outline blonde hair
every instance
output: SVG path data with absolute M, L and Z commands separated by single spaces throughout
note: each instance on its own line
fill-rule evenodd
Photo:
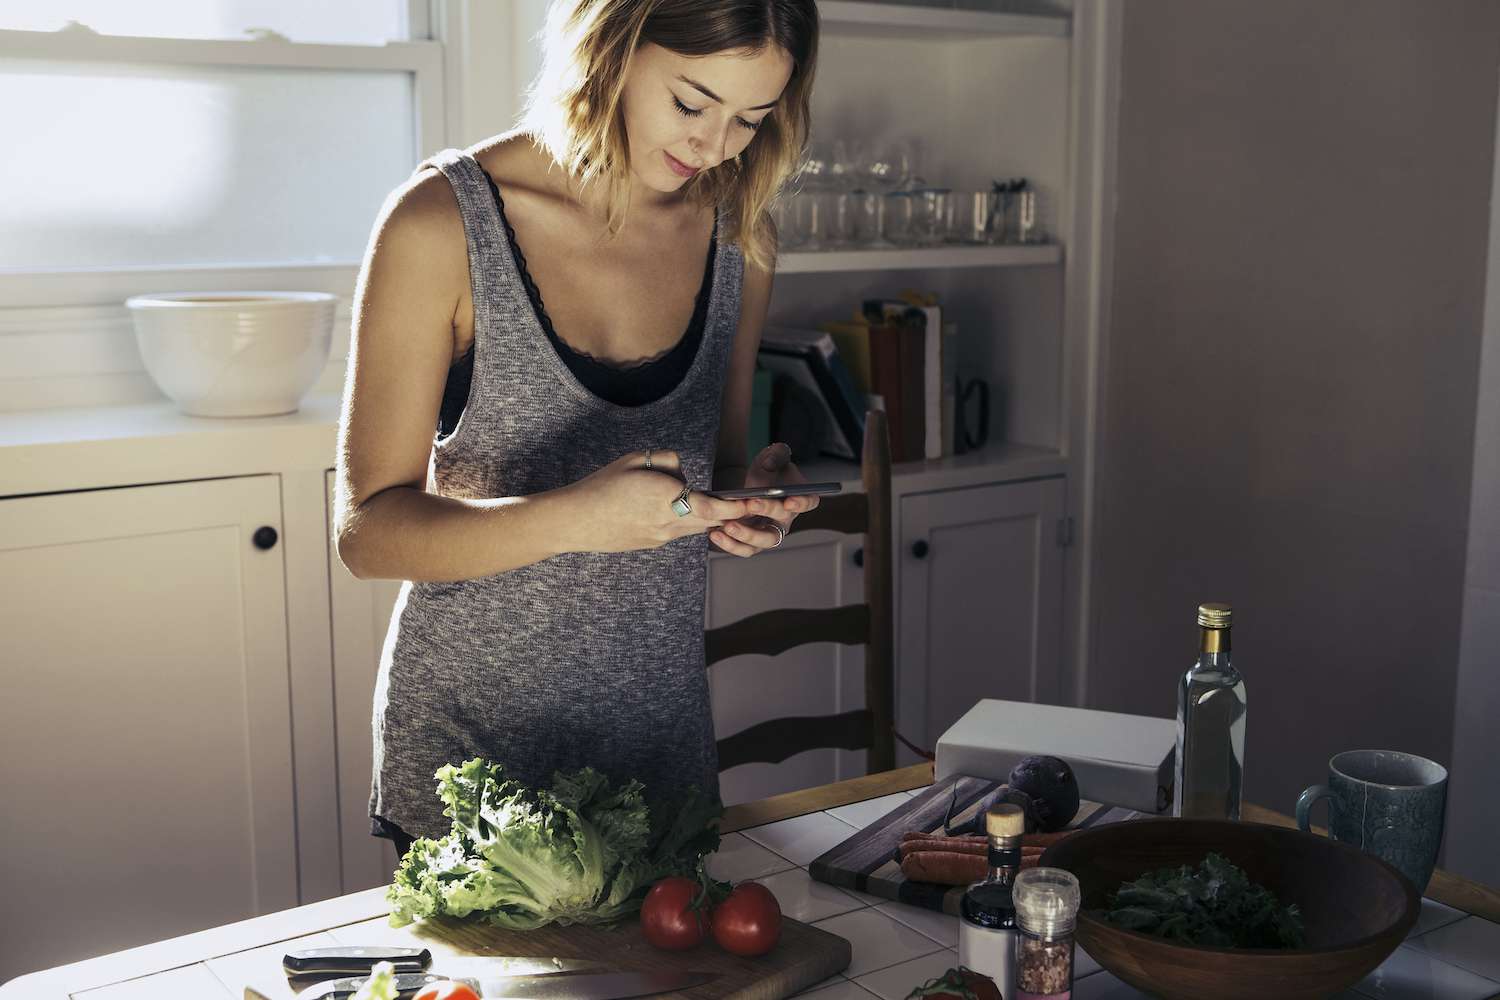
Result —
M 635 51 L 650 42 L 681 55 L 699 56 L 739 49 L 757 52 L 776 44 L 790 55 L 795 67 L 777 103 L 741 154 L 693 177 L 683 189 L 692 201 L 726 209 L 724 238 L 738 243 L 747 261 L 769 271 L 774 265 L 777 237 L 769 211 L 801 165 L 808 137 L 819 24 L 815 0 L 555 0 L 549 12 L 541 72 L 529 92 L 521 123 L 541 147 L 584 186 L 597 183 L 604 187 L 608 232 L 619 233 L 629 207 L 629 150 L 621 105 L 627 72 Z

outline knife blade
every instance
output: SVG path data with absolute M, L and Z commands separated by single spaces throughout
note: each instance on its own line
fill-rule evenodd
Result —
M 611 972 L 545 977 L 485 977 L 480 979 L 480 995 L 487 1000 L 499 1000 L 503 998 L 524 998 L 528 1000 L 618 1000 L 684 990 L 699 986 L 718 978 L 718 973 L 692 971 L 660 970 L 648 972 Z
M 384 961 L 391 962 L 398 973 L 421 972 L 430 967 L 432 957 L 429 949 L 364 946 L 337 946 L 294 950 L 283 956 L 282 964 L 285 974 L 297 976 L 369 974 L 377 963 Z
M 452 980 L 468 985 L 487 1000 L 619 1000 L 693 988 L 718 978 L 719 973 L 661 971 L 648 973 L 630 972 L 606 973 L 567 973 L 476 978 L 450 977 L 432 973 L 412 973 L 395 975 L 394 982 L 399 996 L 407 997 L 434 983 Z M 298 1000 L 348 1000 L 367 982 L 367 975 L 316 984 L 298 994 Z

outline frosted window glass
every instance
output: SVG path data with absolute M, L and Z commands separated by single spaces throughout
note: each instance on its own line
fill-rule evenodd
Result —
M 103 34 L 199 38 L 242 38 L 247 28 L 270 28 L 295 41 L 362 43 L 376 44 L 406 38 L 406 0 L 143 0 L 0 0 L 0 29 L 53 30 L 74 19 Z
M 0 191 L 0 269 L 359 260 L 383 198 L 409 174 L 415 162 L 414 79 L 406 72 L 89 65 L 17 60 L 0 67 Z

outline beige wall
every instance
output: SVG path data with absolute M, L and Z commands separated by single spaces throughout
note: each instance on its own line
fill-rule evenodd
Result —
M 1201 600 L 1229 600 L 1237 609 L 1236 650 L 1250 693 L 1246 796 L 1287 812 L 1336 750 L 1392 746 L 1451 761 L 1500 59 L 1500 5 L 1488 0 L 1255 0 L 1127 0 L 1124 18 L 1113 305 L 1105 357 L 1093 649 L 1086 687 L 1092 707 L 1172 715 L 1176 680 L 1195 655 L 1194 607 Z

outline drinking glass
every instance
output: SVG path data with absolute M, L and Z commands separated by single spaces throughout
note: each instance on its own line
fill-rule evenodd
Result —
M 816 146 L 809 149 L 798 173 L 792 213 L 799 242 L 798 249 L 811 251 L 826 249 L 827 223 L 822 199 L 828 180 L 828 160 L 822 149 Z
M 864 155 L 857 157 L 859 164 L 857 171 L 866 190 L 876 195 L 875 204 L 879 219 L 870 238 L 862 241 L 863 245 L 873 248 L 890 248 L 896 246 L 890 226 L 886 221 L 887 211 L 894 206 L 887 195 L 903 188 L 911 177 L 911 156 L 909 144 L 901 140 L 881 144 L 871 144 Z
M 914 193 L 906 190 L 898 190 L 887 193 L 884 197 L 884 235 L 887 242 L 893 247 L 902 247 L 914 245 L 916 238 L 914 199 Z

